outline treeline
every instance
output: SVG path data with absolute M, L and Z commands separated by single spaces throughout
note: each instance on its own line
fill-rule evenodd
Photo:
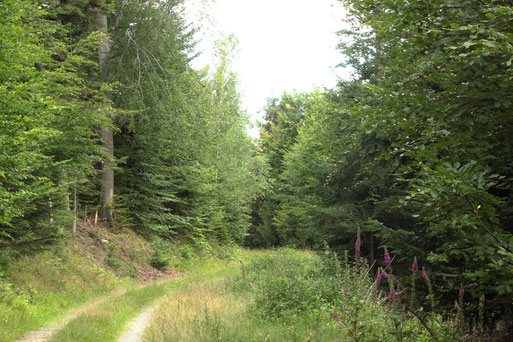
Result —
M 247 243 L 257 246 L 290 245 L 319 248 L 326 242 L 331 248 L 353 250 L 357 234 L 362 235 L 362 251 L 378 266 L 384 266 L 383 255 L 386 249 L 394 258 L 392 264 L 396 273 L 409 274 L 414 257 L 431 274 L 437 289 L 438 300 L 452 308 L 459 293 L 463 293 L 470 320 L 477 319 L 479 299 L 486 298 L 487 323 L 510 319 L 513 313 L 513 168 L 513 122 L 512 118 L 513 82 L 513 8 L 510 1 L 445 1 L 344 0 L 352 28 L 341 32 L 340 50 L 345 57 L 345 64 L 353 68 L 356 76 L 354 80 L 340 82 L 336 88 L 307 94 L 284 94 L 281 99 L 271 100 L 266 109 L 266 121 L 261 128 L 261 152 L 268 157 L 271 168 L 272 189 L 255 205 L 254 225 Z
M 217 44 L 214 68 L 197 71 L 190 66 L 194 56 L 194 29 L 183 20 L 183 1 L 91 0 L 4 0 L 0 4 L 0 243 L 2 250 L 32 251 L 59 241 L 65 230 L 73 231 L 77 215 L 99 213 L 98 219 L 108 223 L 124 221 L 147 233 L 169 239 L 201 244 L 216 241 L 220 243 L 241 243 L 250 223 L 250 204 L 264 183 L 262 158 L 256 157 L 254 144 L 246 134 L 247 114 L 241 110 L 235 75 L 230 71 L 230 60 L 237 41 L 228 36 Z

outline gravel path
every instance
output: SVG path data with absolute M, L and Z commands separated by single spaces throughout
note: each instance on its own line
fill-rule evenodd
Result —
M 61 329 L 74 319 L 95 307 L 114 297 L 120 296 L 126 292 L 125 288 L 119 290 L 115 290 L 111 292 L 84 306 L 78 308 L 72 311 L 64 317 L 57 322 L 48 326 L 35 331 L 30 332 L 18 340 L 18 342 L 43 342 L 48 341 L 55 332 Z
M 129 329 L 124 332 L 120 337 L 118 341 L 121 342 L 141 342 L 143 337 L 143 333 L 151 318 L 154 311 L 158 305 L 160 301 L 145 310 L 129 324 Z

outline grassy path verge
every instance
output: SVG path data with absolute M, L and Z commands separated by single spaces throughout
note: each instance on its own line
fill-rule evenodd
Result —
M 27 334 L 18 340 L 20 342 L 43 342 L 49 340 L 55 332 L 61 330 L 65 326 L 71 321 L 77 317 L 85 313 L 95 307 L 100 306 L 105 302 L 110 299 L 117 297 L 125 293 L 125 289 L 119 289 L 111 292 L 84 306 L 78 308 L 72 311 L 55 323 L 40 329 L 31 332 Z
M 129 324 L 129 329 L 123 332 L 119 339 L 120 342 L 140 342 L 142 339 L 144 331 L 150 320 L 158 304 L 153 305 L 146 309 Z
M 191 282 L 164 298 L 157 307 L 144 334 L 143 342 L 167 342 L 171 341 L 190 342 L 250 342 L 294 342 L 357 341 L 362 342 L 437 341 L 455 341 L 451 329 L 436 316 L 424 314 L 423 323 L 415 316 L 408 314 L 398 296 L 386 295 L 391 291 L 381 291 L 367 273 L 367 268 L 357 268 L 344 257 L 340 260 L 332 253 L 328 251 L 320 255 L 289 249 L 262 252 L 257 257 L 245 258 L 242 262 L 232 263 L 223 268 L 223 272 L 205 278 L 200 282 Z M 394 283 L 389 286 L 400 286 Z
M 130 323 L 142 312 L 165 295 L 171 293 L 171 295 L 182 288 L 191 286 L 196 283 L 204 282 L 214 278 L 226 276 L 231 268 L 236 267 L 236 262 L 229 263 L 210 261 L 200 261 L 196 268 L 183 277 L 165 280 L 141 287 L 130 288 L 121 296 L 113 298 L 77 317 L 51 337 L 50 342 L 109 342 L 116 341 L 123 332 L 130 329 Z

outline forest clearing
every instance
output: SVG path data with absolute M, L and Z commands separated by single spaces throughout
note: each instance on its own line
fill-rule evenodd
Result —
M 315 2 L 283 0 L 274 8 L 245 15 L 263 18 L 244 19 L 242 5 L 229 15 L 253 30 L 253 43 L 269 41 L 269 45 L 255 49 L 279 61 L 281 46 L 287 50 L 323 38 L 314 28 L 322 22 L 317 6 L 339 6 L 336 48 L 339 66 L 351 75 L 310 91 L 288 91 L 266 99 L 257 139 L 248 134 L 254 114 L 247 111 L 237 72 L 239 41 L 231 32 L 205 32 L 214 0 L 0 0 L 0 338 L 1 342 L 47 336 L 52 341 L 115 341 L 122 336 L 147 341 L 513 341 L 513 3 L 505 0 L 320 0 Z M 215 36 L 209 63 L 197 68 L 201 34 Z M 323 60 L 319 55 L 293 70 L 293 75 L 307 75 L 307 69 Z M 187 12 L 197 5 L 204 20 L 192 21 Z M 267 65 L 252 61 L 249 67 L 262 74 Z M 274 19 L 260 32 L 254 20 Z M 286 26 L 287 18 L 295 18 L 301 30 Z M 258 35 L 283 28 L 286 32 L 266 37 Z M 269 76 L 269 90 L 276 84 Z

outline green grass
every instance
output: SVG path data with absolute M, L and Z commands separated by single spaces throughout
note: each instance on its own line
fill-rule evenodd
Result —
M 231 265 L 213 260 L 198 260 L 196 264 L 188 274 L 175 279 L 171 279 L 140 287 L 132 288 L 124 294 L 105 303 L 74 319 L 61 330 L 55 333 L 49 341 L 56 342 L 66 342 L 70 341 L 79 342 L 100 342 L 115 341 L 118 336 L 128 328 L 128 324 L 141 312 L 167 293 L 190 287 L 194 284 L 206 282 L 219 277 L 226 277 L 234 266 L 234 261 Z
M 226 278 L 218 278 L 184 287 L 161 302 L 145 332 L 144 342 L 182 341 L 187 342 L 200 341 L 204 342 L 215 341 L 231 342 L 264 341 L 428 341 L 433 340 L 422 324 L 414 316 L 402 313 L 402 306 L 395 300 L 394 304 L 385 301 L 386 294 L 377 294 L 371 279 L 365 273 L 356 271 L 344 259 L 341 264 L 331 255 L 320 257 L 298 251 L 285 249 L 277 251 L 270 251 L 245 261 L 236 268 L 229 268 Z M 447 325 L 439 322 L 437 317 L 422 315 L 441 342 L 454 340 Z
M 54 250 L 41 253 L 34 257 L 24 257 L 10 264 L 9 277 L 0 278 L 0 341 L 7 342 L 14 341 L 27 332 L 48 324 L 54 321 L 68 311 L 96 298 L 109 291 L 123 286 L 122 281 L 98 263 L 79 255 L 68 248 L 59 248 L 58 252 Z
M 73 320 L 61 330 L 55 333 L 49 341 L 67 341 L 84 342 L 89 341 L 93 342 L 112 341 L 122 332 L 129 321 L 138 315 L 137 313 L 171 290 L 180 286 L 181 282 L 179 279 L 156 284 L 149 285 L 141 288 L 133 288 L 129 290 L 121 296 L 108 301 Z
M 125 289 L 129 290 L 122 299 L 126 305 L 117 308 L 115 301 L 106 303 L 108 311 L 115 313 L 111 319 L 102 319 L 106 326 L 96 324 L 92 314 L 84 324 L 86 317 L 79 317 L 66 328 L 66 333 L 73 335 L 73 329 L 83 324 L 100 331 L 109 331 L 105 336 L 113 336 L 137 311 L 172 289 L 178 281 L 155 284 L 146 288 L 134 287 L 135 278 L 150 279 L 162 275 L 149 265 L 155 252 L 170 265 L 170 269 L 186 271 L 192 280 L 200 273 L 208 274 L 221 270 L 220 265 L 209 261 L 215 258 L 233 259 L 239 250 L 234 246 L 219 246 L 215 244 L 202 246 L 191 246 L 184 243 L 173 243 L 162 241 L 151 248 L 149 243 L 130 230 L 108 228 L 101 225 L 94 226 L 85 218 L 79 224 L 77 234 L 67 238 L 63 244 L 57 245 L 45 251 L 23 256 L 15 254 L 11 251 L 0 251 L 0 341 L 5 342 L 15 341 L 27 333 L 57 323 L 75 309 L 93 302 L 113 290 Z M 110 316 L 110 314 L 97 312 L 99 316 Z

